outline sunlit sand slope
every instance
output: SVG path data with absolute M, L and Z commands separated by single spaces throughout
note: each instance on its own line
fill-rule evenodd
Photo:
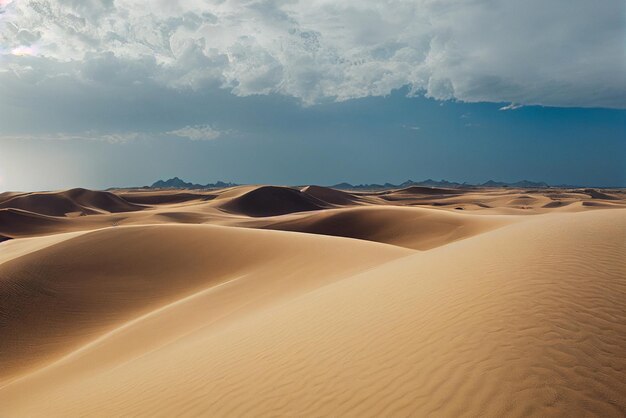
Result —
M 0 382 L 43 365 L 136 317 L 227 281 L 237 279 L 237 304 L 250 306 L 324 284 L 329 280 L 376 266 L 392 259 L 410 254 L 409 250 L 377 243 L 274 231 L 267 231 L 205 225 L 160 225 L 150 226 L 109 228 L 76 236 L 59 235 L 4 243 L 8 257 L 0 258 L 0 356 L 2 363 L 0 370 Z M 226 313 L 217 309 L 205 318 L 211 321 Z M 211 300 L 211 306 L 218 308 L 224 300 Z M 235 304 L 229 310 L 243 308 Z
M 119 331 L 102 335 L 67 357 L 0 388 L 0 416 L 486 416 L 622 416 L 626 415 L 626 211 L 616 209 L 539 216 L 424 252 L 394 254 L 359 273 L 345 271 L 321 283 L 214 325 L 214 315 L 196 315 L 218 300 L 207 289 L 185 293 L 162 286 L 152 310 L 124 323 L 117 317 Z M 328 254 L 311 253 L 312 264 L 300 270 L 316 272 L 318 278 L 329 277 Z M 236 262 L 227 253 L 213 259 L 211 266 Z M 300 262 L 274 269 L 273 274 L 292 271 Z M 146 269 L 154 256 L 167 257 L 167 251 L 144 256 Z M 270 256 L 274 244 L 268 244 L 268 251 L 258 255 L 260 261 Z M 307 236 L 315 239 L 357 242 L 322 236 Z M 56 244 L 64 247 L 91 234 Z M 372 243 L 376 251 L 387 247 Z M 254 256 L 243 251 L 242 260 Z M 143 339 L 151 343 L 141 350 Z M 128 297 L 141 298 L 138 291 Z

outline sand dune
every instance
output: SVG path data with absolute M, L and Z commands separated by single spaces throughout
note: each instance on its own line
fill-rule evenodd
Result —
M 210 223 L 222 225 L 264 227 L 269 224 L 276 224 L 281 229 L 346 236 L 394 243 L 399 242 L 395 237 L 379 239 L 365 231 L 350 231 L 349 225 L 354 222 L 351 215 L 345 215 L 352 220 L 340 229 L 350 232 L 335 233 L 333 228 L 303 225 L 303 230 L 293 224 L 291 214 L 308 213 L 318 221 L 330 222 L 322 211 L 329 209 L 349 209 L 360 206 L 381 209 L 381 215 L 373 218 L 385 218 L 384 227 L 392 229 L 402 236 L 412 236 L 416 224 L 412 223 L 409 231 L 403 231 L 403 222 L 384 215 L 390 207 L 427 207 L 443 210 L 485 215 L 515 215 L 540 214 L 558 211 L 576 212 L 594 209 L 626 207 L 626 194 L 621 190 L 592 193 L 592 189 L 527 191 L 512 189 L 466 189 L 460 190 L 421 188 L 409 188 L 398 191 L 347 192 L 316 186 L 308 186 L 301 189 L 270 186 L 240 186 L 219 190 L 202 191 L 152 190 L 125 190 L 114 192 L 86 192 L 81 189 L 65 192 L 39 193 L 2 193 L 0 200 L 6 209 L 0 208 L 0 235 L 10 239 L 71 231 L 90 230 L 119 225 L 132 225 L 174 223 Z M 412 248 L 421 248 L 413 245 L 400 244 Z M 280 216 L 287 216 L 281 219 L 267 219 Z
M 585 188 L 584 193 L 588 195 L 593 199 L 614 200 L 620 200 L 620 198 L 616 196 L 610 194 L 604 193 L 594 189 L 586 189 Z
M 165 193 L 161 191 L 154 192 L 150 191 L 141 191 L 137 192 L 128 192 L 120 193 L 121 197 L 128 202 L 143 205 L 157 205 L 177 203 L 183 203 L 191 201 L 206 201 L 214 199 L 216 195 L 205 193 L 200 193 L 180 192 L 176 191 L 171 193 Z
M 362 242 L 337 241 L 318 240 L 306 235 L 293 236 L 282 232 L 194 225 L 165 225 L 159 226 L 111 228 L 78 236 L 0 264 L 0 332 L 4 337 L 0 342 L 0 357 L 4 358 L 1 379 L 19 369 L 30 369 L 61 353 L 86 342 L 90 337 L 117 325 L 121 322 L 203 288 L 243 275 L 253 275 L 248 280 L 268 280 L 275 286 L 282 284 L 281 293 L 292 287 L 305 287 L 308 273 L 301 271 L 305 266 L 318 263 L 318 258 L 323 258 L 328 265 L 315 269 L 316 274 L 327 271 L 327 275 L 368 268 L 374 263 L 407 254 L 398 248 Z M 280 276 L 266 279 L 268 268 Z
M 0 203 L 0 209 L 5 208 L 10 208 L 19 209 L 44 215 L 57 216 L 64 216 L 68 214 L 75 214 L 79 215 L 92 214 L 106 212 L 126 212 L 143 209 L 140 206 L 132 204 L 126 201 L 121 197 L 113 193 L 98 191 L 94 191 L 78 188 L 60 192 L 41 192 L 22 194 L 18 194 L 5 200 Z
M 310 194 L 299 190 L 285 187 L 267 186 L 261 186 L 229 200 L 219 206 L 230 213 L 239 214 L 256 217 L 272 216 L 295 212 L 319 210 L 327 207 L 326 203 Z
M 622 190 L 435 190 L 409 189 L 380 192 L 344 192 L 321 187 L 242 186 L 212 191 L 148 191 L 3 193 L 0 197 L 0 235 L 8 238 L 0 247 L 0 417 L 135 416 L 626 416 L 626 199 Z
M 0 389 L 0 403 L 8 415 L 89 416 L 129 415 L 168 416 L 175 414 L 224 416 L 259 415 L 339 415 L 343 416 L 468 415 L 570 415 L 621 416 L 626 410 L 624 379 L 626 332 L 626 265 L 622 257 L 626 219 L 624 210 L 567 215 L 553 215 L 500 229 L 426 252 L 392 261 L 360 274 L 342 275 L 317 288 L 250 313 L 227 320 L 219 327 L 201 326 L 213 322 L 210 315 L 197 318 L 192 330 L 185 328 L 187 316 L 211 299 L 203 293 L 166 306 L 130 325 L 133 335 L 155 336 L 162 321 L 168 324 L 168 330 L 184 327 L 163 344 L 128 359 L 125 346 L 137 344 L 130 338 L 107 337 L 62 361 Z
M 63 218 L 39 214 L 19 209 L 9 208 L 7 209 L 0 209 L 0 223 L 1 233 L 7 237 L 14 238 L 45 234 L 64 230 L 67 226 L 67 221 Z
M 440 196 L 441 195 L 454 195 L 463 194 L 465 191 L 465 189 L 452 189 L 438 188 L 428 187 L 412 186 L 409 187 L 392 191 L 383 195 L 386 199 L 387 198 L 395 196 L 410 195 Z
M 2 192 L 4 193 L 0 193 L 0 203 L 4 202 L 14 197 L 25 193 L 15 192 Z
M 301 192 L 332 205 L 341 206 L 353 205 L 363 203 L 368 201 L 366 198 L 347 192 L 326 187 L 316 186 L 313 185 L 302 188 Z
M 3 244 L 0 254 L 0 264 L 18 258 L 22 256 L 50 246 L 86 232 L 78 231 L 80 232 L 70 232 L 57 234 L 53 234 L 48 236 L 16 239 L 10 241 Z
M 425 250 L 488 231 L 521 219 L 513 217 L 491 216 L 477 216 L 458 214 L 427 208 L 383 207 L 361 207 L 320 211 L 251 223 L 256 227 L 354 238 L 391 244 L 419 250 Z

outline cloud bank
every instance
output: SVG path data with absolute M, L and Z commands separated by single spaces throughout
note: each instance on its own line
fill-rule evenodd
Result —
M 482 101 L 565 106 L 626 108 L 625 7 L 623 0 L 555 0 L 548 2 L 536 0 L 345 0 L 153 0 L 0 0 L 0 87 L 5 91 L 3 99 L 28 106 L 23 93 L 35 83 L 58 83 L 60 90 L 67 80 L 107 88 L 155 84 L 173 89 L 223 88 L 239 96 L 278 94 L 297 98 L 305 104 L 387 95 L 393 90 L 408 86 L 410 94 L 421 94 L 441 100 Z M 212 135 L 208 130 L 202 139 Z

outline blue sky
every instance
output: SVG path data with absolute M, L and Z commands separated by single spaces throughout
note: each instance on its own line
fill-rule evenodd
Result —
M 392 182 L 430 178 L 469 182 L 531 180 L 597 186 L 626 186 L 626 59 L 623 53 L 626 36 L 624 2 L 611 0 L 593 5 L 583 0 L 544 2 L 429 0 L 375 2 L 285 1 L 155 1 L 149 12 L 136 0 L 44 0 L 37 2 L 0 0 L 0 190 L 26 190 L 143 185 L 174 176 L 201 183 L 223 180 L 244 183 L 309 184 Z

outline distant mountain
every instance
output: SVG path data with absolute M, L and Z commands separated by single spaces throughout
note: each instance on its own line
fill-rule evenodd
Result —
M 229 183 L 218 181 L 215 183 L 210 183 L 205 185 L 197 184 L 186 182 L 181 179 L 177 177 L 166 180 L 159 180 L 152 184 L 149 188 L 155 188 L 162 189 L 166 188 L 183 189 L 204 189 L 223 188 L 237 186 L 237 184 L 233 183 Z
M 354 186 L 348 183 L 344 182 L 342 183 L 337 184 L 333 186 L 330 186 L 335 189 L 349 189 L 354 188 Z
M 544 188 L 551 187 L 547 183 L 543 182 L 535 182 L 526 180 L 522 180 L 514 183 L 498 182 L 490 180 L 480 186 L 487 187 L 502 187 L 525 188 Z
M 464 185 L 456 182 L 451 182 L 444 180 L 437 181 L 432 179 L 428 179 L 420 182 L 414 182 L 410 180 L 405 182 L 400 185 L 402 187 L 418 186 L 435 187 L 445 187 L 449 188 L 460 187 Z
M 416 181 L 408 180 L 399 184 L 383 183 L 385 184 L 361 184 L 355 185 L 345 182 L 329 186 L 335 189 L 352 190 L 379 190 L 405 188 L 414 186 L 438 188 L 462 188 L 475 187 L 498 188 L 508 187 L 513 188 L 547 188 L 551 186 L 544 182 L 535 182 L 527 180 L 523 180 L 511 183 L 490 180 L 481 184 L 475 184 L 452 182 L 444 180 L 439 180 L 428 179 L 421 181 Z M 204 185 L 187 182 L 177 177 L 166 180 L 160 180 L 144 188 L 159 189 L 211 189 L 232 187 L 239 185 L 234 183 L 218 181 Z M 558 187 L 569 187 L 573 188 L 578 186 L 559 185 Z
M 194 184 L 184 181 L 177 177 L 166 180 L 159 180 L 154 183 L 149 187 L 154 188 L 186 188 L 190 189 L 195 188 L 202 188 L 202 186 L 198 184 Z
M 489 180 L 489 181 L 483 183 L 479 186 L 486 187 L 497 187 L 495 188 L 502 187 L 508 187 L 508 184 L 503 182 L 497 182 L 493 180 Z
M 534 182 L 526 180 L 523 180 L 518 182 L 510 184 L 511 187 L 524 188 L 545 188 L 550 187 L 547 183 L 543 182 Z
M 437 181 L 432 179 L 428 179 L 423 181 L 417 181 L 408 180 L 397 185 L 386 183 L 384 185 L 378 184 L 364 184 L 354 185 L 347 183 L 339 183 L 330 187 L 337 189 L 364 190 L 388 189 L 397 188 L 405 188 L 415 186 L 425 187 L 448 188 L 486 187 L 497 188 L 505 187 L 518 188 L 547 188 L 551 186 L 544 182 L 535 182 L 524 180 L 512 183 L 502 182 L 491 180 L 481 184 L 475 184 L 452 182 L 444 180 Z
M 203 187 L 207 188 L 224 188 L 238 186 L 239 184 L 227 182 L 217 181 L 217 182 L 212 184 L 208 184 Z
M 417 182 L 409 180 L 397 185 L 389 183 L 381 184 L 364 184 L 354 185 L 347 183 L 341 183 L 331 186 L 332 188 L 339 189 L 347 189 L 356 190 L 361 189 L 365 190 L 386 189 L 405 188 L 413 186 L 430 187 L 448 187 L 446 188 L 464 187 L 464 184 L 450 182 L 443 180 L 437 181 L 428 178 L 428 180 Z

